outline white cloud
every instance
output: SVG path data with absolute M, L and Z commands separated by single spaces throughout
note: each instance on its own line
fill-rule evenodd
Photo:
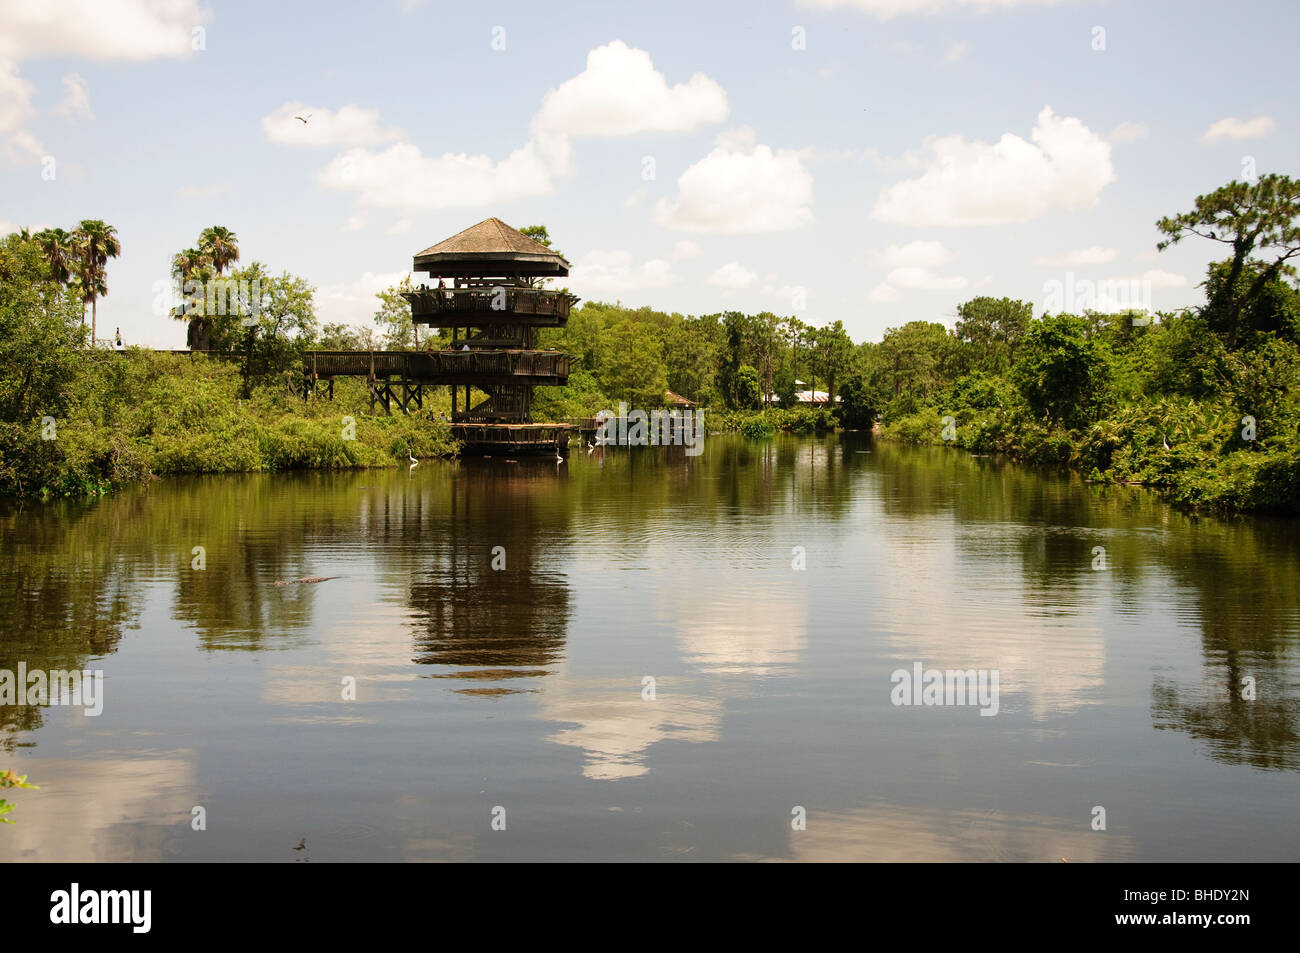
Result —
M 1162 270 L 1154 269 L 1146 271 L 1140 276 L 1140 280 L 1150 283 L 1153 290 L 1187 287 L 1189 283 L 1187 277 Z M 1134 279 L 1118 279 L 1128 281 Z
M 720 85 L 701 72 L 694 73 L 687 82 L 670 87 L 662 73 L 656 72 L 649 54 L 617 40 L 588 52 L 586 68 L 545 95 L 540 111 L 533 120 L 533 128 L 538 134 L 581 136 L 619 136 L 650 132 L 685 132 L 707 123 L 724 121 L 728 111 L 727 95 Z
M 969 48 L 969 44 L 965 42 L 958 42 L 951 45 L 945 53 L 943 58 L 945 62 L 952 63 L 956 63 L 963 59 Z
M 881 253 L 873 253 L 872 260 L 874 264 L 891 268 L 910 267 L 932 268 L 942 266 L 952 259 L 952 254 L 943 244 L 937 241 L 916 240 L 905 245 L 891 244 Z
M 20 226 L 7 220 L 0 219 L 0 239 L 10 234 L 19 230 Z
M 1275 122 L 1269 116 L 1261 116 L 1245 121 L 1232 117 L 1222 119 L 1212 124 L 1202 137 L 1203 142 L 1210 143 L 1223 139 L 1234 140 L 1242 140 L 1262 137 L 1271 134 L 1275 129 Z
M 1032 132 L 1032 143 L 1008 132 L 995 144 L 968 142 L 959 136 L 927 139 L 925 172 L 918 178 L 901 181 L 881 191 L 871 216 L 880 221 L 917 226 L 948 226 L 1023 223 L 1039 216 L 1054 206 L 1070 209 L 1095 207 L 1102 189 L 1116 178 L 1110 157 L 1110 145 L 1076 118 L 1055 116 L 1049 106 L 1042 109 Z
M 349 217 L 341 227 L 341 230 L 347 232 L 358 231 L 364 228 L 368 223 L 368 215 L 363 211 Z
M 91 0 L 44 0 L 36 4 L 29 0 L 0 0 L 0 55 L 19 60 L 50 56 L 78 57 L 98 61 L 142 61 L 160 58 L 188 56 L 192 51 L 193 30 L 208 21 L 210 15 L 200 8 L 197 0 L 118 0 L 108 3 Z
M 356 192 L 361 205 L 431 209 L 494 204 L 513 199 L 546 195 L 554 190 L 555 179 L 571 170 L 571 136 L 613 136 L 660 131 L 685 131 L 705 122 L 721 121 L 726 115 L 726 95 L 720 86 L 699 72 L 687 82 L 671 87 L 654 68 L 648 54 L 617 41 L 589 52 L 586 69 L 547 94 L 531 125 L 532 137 L 503 160 L 463 153 L 429 157 L 411 143 L 401 142 L 377 153 L 361 147 L 386 139 L 403 138 L 399 129 L 381 129 L 375 112 L 347 106 L 329 121 L 329 131 L 321 134 L 333 144 L 351 142 L 356 147 L 334 159 L 317 177 L 323 188 Z M 290 114 L 304 115 L 298 103 L 290 103 L 262 121 L 268 137 L 281 142 L 297 141 L 327 110 L 314 110 L 306 127 Z M 351 108 L 345 134 L 336 130 L 339 118 Z
M 35 88 L 17 74 L 19 61 L 51 56 L 79 57 L 99 61 L 134 61 L 187 56 L 192 52 L 192 30 L 204 24 L 210 16 L 199 8 L 196 0 L 121 0 L 112 4 L 87 0 L 0 0 L 0 136 L 7 159 L 18 164 L 41 160 L 44 146 L 22 125 L 35 114 L 30 101 Z M 71 90 L 56 111 L 62 112 L 65 106 L 75 115 L 82 105 L 89 115 L 88 96 L 80 104 Z M 65 91 L 71 77 L 64 77 Z
M 19 129 L 7 135 L 4 141 L 4 151 L 9 161 L 17 165 L 27 164 L 41 160 L 44 154 L 44 148 L 41 144 L 31 133 L 24 129 Z M 73 168 L 70 164 L 66 163 L 60 168 L 66 178 L 68 173 Z
M 17 64 L 0 57 L 0 137 L 4 142 L 5 150 L 11 161 L 17 163 L 24 160 L 23 152 L 32 151 L 21 147 L 26 140 L 36 145 L 35 153 L 38 158 L 43 151 L 31 136 L 22 129 L 23 124 L 36 114 L 31 101 L 36 88 L 18 74 Z
M 1103 264 L 1114 260 L 1119 254 L 1118 249 L 1095 246 L 1055 255 L 1041 256 L 1033 260 L 1034 266 L 1074 267 Z
M 702 250 L 700 246 L 692 241 L 683 239 L 675 242 L 671 255 L 674 260 L 684 260 L 697 257 L 702 254 Z
M 386 229 L 386 233 L 391 234 L 405 234 L 412 230 L 413 224 L 411 218 L 401 218 Z
M 980 289 L 986 287 L 992 284 L 993 280 L 993 275 L 986 275 L 974 283 L 973 288 Z
M 318 175 L 318 184 L 327 189 L 356 192 L 362 205 L 407 209 L 433 209 L 494 204 L 514 199 L 544 195 L 552 191 L 552 169 L 540 156 L 534 143 L 530 143 L 499 162 L 488 156 L 447 153 L 438 157 L 425 157 L 415 145 L 400 143 L 376 154 L 357 147 L 337 157 Z
M 706 283 L 718 286 L 729 292 L 743 289 L 752 285 L 758 278 L 756 273 L 745 268 L 736 262 L 729 262 L 719 268 L 706 279 Z
M 891 302 L 901 299 L 903 290 L 954 290 L 966 287 L 969 281 L 963 276 L 941 276 L 935 270 L 951 261 L 952 253 L 941 243 L 936 241 L 918 240 L 905 245 L 891 244 L 883 252 L 871 254 L 872 264 L 891 268 L 885 279 L 870 292 L 868 300 L 879 302 Z
M 585 254 L 574 264 L 567 283 L 575 289 L 601 293 L 640 289 L 661 288 L 674 283 L 678 279 L 672 274 L 670 262 L 662 259 L 653 259 L 634 266 L 631 252 L 619 250 L 615 251 L 594 250 Z
M 826 10 L 846 8 L 855 9 L 885 21 L 896 16 L 924 14 L 931 15 L 947 11 L 964 9 L 982 12 L 997 9 L 1008 9 L 1015 6 L 1052 5 L 1059 0 L 800 0 L 801 5 Z
M 65 96 L 54 108 L 55 113 L 69 120 L 94 118 L 90 105 L 89 87 L 85 79 L 79 74 L 74 72 L 64 76 L 62 80 Z
M 1149 133 L 1148 124 L 1139 122 L 1120 122 L 1111 132 L 1109 138 L 1112 143 L 1125 143 L 1145 139 Z
M 653 217 L 657 224 L 680 230 L 729 234 L 772 232 L 799 228 L 812 222 L 813 177 L 803 164 L 801 153 L 789 150 L 774 150 L 763 144 L 738 149 L 739 138 L 734 130 L 725 134 L 706 157 L 685 170 L 677 182 L 677 198 L 673 201 L 662 199 L 657 203 Z
M 404 277 L 410 276 L 414 283 L 419 284 L 419 277 L 408 272 L 374 273 L 366 271 L 360 278 L 348 283 L 338 283 L 318 288 L 315 293 L 314 300 L 317 316 L 321 323 L 342 323 L 356 325 L 372 325 L 372 318 L 379 306 L 375 295 L 401 282 Z
M 358 146 L 373 145 L 405 138 L 401 129 L 381 127 L 379 112 L 354 105 L 344 105 L 337 112 L 291 100 L 261 119 L 263 130 L 270 141 L 282 144 L 308 146 Z M 296 117 L 306 118 L 305 123 Z
M 642 187 L 632 191 L 625 196 L 621 204 L 625 207 L 633 207 L 640 204 L 648 195 L 648 188 Z
M 195 198 L 204 199 L 216 197 L 228 191 L 228 184 L 218 182 L 202 186 L 196 185 L 186 185 L 177 190 L 178 197 L 185 198 Z

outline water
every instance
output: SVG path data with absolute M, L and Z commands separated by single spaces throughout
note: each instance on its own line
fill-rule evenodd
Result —
M 72 706 L 0 705 L 0 767 L 28 774 L 41 790 L 7 792 L 17 824 L 0 826 L 0 860 L 236 860 L 795 859 L 1085 861 L 1300 860 L 1300 532 L 1291 520 L 1190 518 L 1144 490 L 1099 487 L 945 449 L 908 449 L 849 436 L 752 442 L 714 437 L 694 459 L 677 448 L 645 448 L 551 460 L 423 462 L 412 471 L 174 479 L 88 506 L 62 504 L 0 513 L 0 669 L 102 669 L 103 713 L 95 718 Z M 997 716 L 971 706 L 894 706 L 891 672 L 924 668 L 998 670 Z M 275 580 L 337 575 L 338 579 L 276 587 Z M 206 569 L 192 569 L 195 546 L 205 547 Z M 1105 808 L 1105 831 L 1092 830 L 1095 807 Z M 1243 679 L 1254 678 L 1255 699 L 1241 699 Z M 505 569 L 493 570 L 494 547 L 504 547 Z

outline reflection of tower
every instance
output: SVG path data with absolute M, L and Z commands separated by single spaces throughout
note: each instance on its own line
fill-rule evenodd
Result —
M 569 264 L 563 257 L 496 218 L 490 218 L 416 254 L 413 269 L 439 279 L 438 285 L 405 293 L 415 322 L 452 330 L 452 347 L 425 355 L 425 377 L 451 385 L 453 433 L 473 452 L 504 446 L 516 451 L 560 448 L 568 443 L 568 425 L 532 423 L 530 414 L 532 391 L 536 385 L 562 385 L 568 382 L 570 355 L 534 348 L 537 327 L 565 327 L 575 296 L 537 286 L 546 278 L 567 276 Z M 473 387 L 489 396 L 471 407 Z
M 544 668 L 561 660 L 570 612 L 570 598 L 565 574 L 546 568 L 547 549 L 555 547 L 557 519 L 563 520 L 545 498 L 557 489 L 553 466 L 531 471 L 522 465 L 503 471 L 489 464 L 479 468 L 467 460 L 453 482 L 447 516 L 447 536 L 440 547 L 436 566 L 412 580 L 410 595 L 412 609 L 421 616 L 422 630 L 414 637 L 417 663 L 456 667 L 439 677 L 482 680 L 489 683 L 544 675 Z M 463 691 L 496 694 L 525 689 L 491 685 Z

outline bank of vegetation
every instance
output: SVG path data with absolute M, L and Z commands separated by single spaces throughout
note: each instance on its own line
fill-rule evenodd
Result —
M 1271 174 L 1253 183 L 1235 182 L 1196 199 L 1192 210 L 1157 222 L 1161 248 L 1190 238 L 1221 245 L 1226 256 L 1207 269 L 1204 307 L 1165 313 L 1105 313 L 1069 304 L 1037 317 L 1032 302 L 984 295 L 958 305 L 954 324 L 918 320 L 888 329 L 880 342 L 854 343 L 839 320 L 816 326 L 796 316 L 732 311 L 695 316 L 590 300 L 574 310 L 565 328 L 541 330 L 538 345 L 566 351 L 575 358 L 567 386 L 536 388 L 533 419 L 565 420 L 619 407 L 659 408 L 669 390 L 706 409 L 705 428 L 761 439 L 779 431 L 801 434 L 874 427 L 884 439 L 933 444 L 1076 470 L 1088 480 L 1156 485 L 1184 503 L 1221 509 L 1295 511 L 1300 507 L 1300 295 L 1291 261 L 1300 255 L 1300 183 Z M 110 227 L 91 221 L 72 233 L 12 234 L 0 242 L 0 493 L 89 493 L 153 474 L 390 465 L 456 450 L 439 412 L 449 411 L 446 393 L 434 388 L 417 417 L 371 418 L 362 382 L 338 380 L 333 402 L 290 398 L 285 385 L 306 349 L 441 348 L 449 336 L 414 326 L 399 284 L 379 294 L 372 325 L 318 325 L 310 284 L 255 262 L 240 269 L 237 236 L 216 226 L 172 260 L 177 283 L 209 288 L 214 278 L 258 288 L 260 306 L 252 320 L 233 309 L 217 314 L 185 301 L 161 312 L 186 323 L 189 343 L 218 355 L 208 359 L 87 349 L 84 307 L 108 292 L 102 264 L 118 250 Z M 56 419 L 59 439 L 42 440 L 42 419 Z M 356 440 L 342 439 L 340 418 L 356 419 Z M 800 392 L 821 391 L 825 403 L 800 403 Z M 550 245 L 544 225 L 523 230 Z

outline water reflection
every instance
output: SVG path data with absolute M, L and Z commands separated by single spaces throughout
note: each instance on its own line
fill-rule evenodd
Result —
M 43 786 L 17 796 L 19 826 L 0 829 L 0 859 L 149 858 L 302 860 L 344 859 L 613 858 L 1106 860 L 1267 855 L 1296 831 L 1291 805 L 1300 764 L 1300 533 L 1292 520 L 1191 518 L 1138 488 L 1105 488 L 947 450 L 875 445 L 854 436 L 756 441 L 712 437 L 699 458 L 672 448 L 578 453 L 566 463 L 504 459 L 422 464 L 414 471 L 176 479 L 88 506 L 38 507 L 0 512 L 0 668 L 105 668 L 105 714 L 0 705 L 6 763 Z M 899 710 L 889 704 L 889 671 L 917 660 L 937 668 L 997 668 L 1001 674 L 1001 713 Z M 223 838 L 188 838 L 188 809 L 201 802 L 221 812 Z M 486 833 L 486 810 L 506 802 L 525 813 L 507 840 Z M 1217 849 L 1186 839 L 1229 796 L 1251 809 L 1216 813 Z M 1086 828 L 1093 803 L 1116 804 L 1114 829 L 1102 838 Z M 789 832 L 790 804 L 812 806 L 808 831 Z M 275 586 L 277 580 L 326 576 L 329 581 Z

